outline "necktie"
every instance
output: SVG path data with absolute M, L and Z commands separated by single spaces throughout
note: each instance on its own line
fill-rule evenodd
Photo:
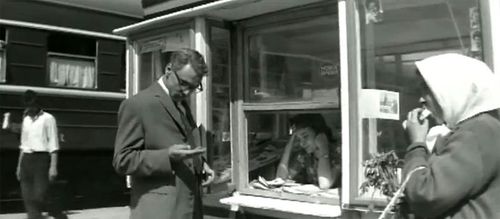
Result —
M 195 128 L 195 123 L 193 118 L 190 112 L 187 102 L 183 101 L 182 101 L 177 104 L 176 104 L 180 113 L 182 121 L 189 140 L 188 141 L 191 146 L 192 149 L 196 147 L 202 145 L 195 145 L 196 142 L 201 142 L 201 139 L 199 139 L 195 140 L 193 135 L 192 133 Z M 203 164 L 201 158 L 201 156 L 194 156 L 193 159 L 194 172 L 197 174 L 201 174 L 201 172 L 203 169 Z M 197 135 L 198 138 L 199 138 L 203 137 L 201 135 Z
M 194 127 L 194 121 L 188 109 L 189 109 L 186 102 L 185 104 L 185 101 L 181 101 L 176 103 L 176 106 L 178 110 L 181 117 L 182 122 L 184 127 L 187 134 L 190 135 Z
M 201 156 L 195 156 L 192 161 L 193 163 L 193 170 L 195 174 L 195 186 L 193 191 L 194 195 L 194 206 L 193 219 L 203 218 L 203 208 L 201 196 L 202 191 L 201 190 L 203 163 Z M 180 101 L 182 102 L 176 103 L 178 109 L 181 116 L 181 119 L 185 128 L 188 137 L 192 140 L 188 141 L 191 145 L 191 149 L 196 147 L 199 145 L 193 145 L 195 141 L 193 137 L 192 133 L 196 126 L 193 118 L 190 112 L 189 107 L 185 101 Z

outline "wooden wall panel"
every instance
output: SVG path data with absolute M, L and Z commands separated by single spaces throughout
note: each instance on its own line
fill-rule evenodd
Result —
M 86 98 L 79 98 L 59 96 L 50 96 L 42 94 L 38 94 L 39 100 L 42 106 L 53 109 L 69 110 L 96 111 L 117 112 L 121 99 L 98 99 L 90 97 Z M 5 108 L 22 108 L 22 93 L 14 94 L 6 94 L 0 93 L 0 109 Z
M 120 92 L 119 91 L 125 87 L 125 50 L 125 46 L 124 42 L 109 40 L 99 40 L 98 43 L 98 82 L 98 88 L 99 90 Z
M 80 29 L 107 33 L 111 33 L 113 29 L 129 25 L 140 21 L 142 19 L 139 18 L 124 16 L 72 7 L 40 1 L 14 0 L 1 0 L 0 15 L 0 19 L 5 19 L 29 22 Z
M 8 29 L 9 33 L 8 43 L 6 48 L 7 52 L 7 73 L 6 77 L 9 84 L 39 86 L 43 86 L 46 84 L 46 80 L 47 42 L 47 32 L 39 30 L 20 28 L 11 27 Z
M 64 150 L 112 150 L 117 126 L 117 111 L 122 100 L 84 99 L 80 98 L 58 97 L 39 95 L 39 99 L 46 111 L 54 115 L 58 123 L 60 137 L 64 139 L 60 147 Z M 22 94 L 0 94 L 0 116 L 7 112 L 11 112 L 11 122 L 17 123 L 21 123 L 22 119 L 23 106 L 21 102 Z M 19 144 L 19 135 L 2 130 L 0 132 L 0 150 L 7 149 L 17 149 Z

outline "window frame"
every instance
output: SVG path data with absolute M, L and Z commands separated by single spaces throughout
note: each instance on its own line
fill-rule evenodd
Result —
M 363 83 L 363 68 L 364 62 L 362 42 L 364 36 L 360 25 L 365 25 L 360 20 L 360 13 L 364 13 L 359 8 L 358 1 L 339 0 L 339 15 L 341 58 L 341 84 L 342 114 L 342 187 L 341 201 L 343 209 L 350 210 L 358 210 L 365 211 L 368 209 L 375 212 L 381 212 L 388 202 L 387 197 L 371 198 L 366 198 L 358 195 L 359 190 L 358 186 L 363 178 L 361 163 L 362 160 L 361 153 L 364 149 L 363 144 L 363 119 L 360 115 L 360 105 L 359 101 Z M 491 45 L 491 39 L 484 37 L 489 35 L 492 28 L 490 25 L 492 16 L 484 10 L 487 4 L 491 0 L 478 0 L 480 11 L 480 17 L 483 35 L 483 45 L 485 49 L 483 52 L 483 60 L 492 67 L 494 63 L 492 55 L 487 45 Z M 389 55 L 400 56 L 408 53 L 395 54 L 388 51 L 379 55 Z M 435 51 L 433 50 L 424 50 L 427 51 Z
M 141 62 L 141 57 L 147 53 L 154 52 L 155 50 L 148 51 L 143 51 L 142 47 L 146 44 L 172 35 L 172 33 L 181 32 L 187 32 L 188 41 L 188 48 L 193 48 L 195 44 L 194 35 L 194 20 L 189 20 L 188 22 L 175 24 L 166 28 L 161 28 L 156 30 L 152 33 L 145 33 L 140 36 L 135 36 L 138 38 L 134 43 L 135 57 L 135 63 L 134 67 L 137 72 L 140 72 L 140 75 L 135 73 L 134 83 L 133 87 L 138 90 L 134 90 L 134 94 L 146 88 L 154 82 L 154 73 L 152 73 L 151 78 L 152 79 L 150 84 L 145 86 L 141 85 L 141 78 L 143 74 L 141 70 L 142 63 Z M 174 49 L 170 49 L 166 51 L 174 51 Z M 151 65 L 155 64 L 152 61 Z M 153 65 L 151 69 L 154 69 Z
M 4 31 L 2 32 L 4 33 L 3 40 L 0 40 L 0 52 L 2 52 L 2 59 L 0 63 L 0 75 L 2 75 L 3 73 L 4 80 L 0 80 L 0 84 L 4 84 L 7 83 L 7 61 L 6 63 L 7 55 L 7 49 L 6 49 L 8 41 L 8 29 L 3 26 L 0 26 Z
M 0 56 L 2 56 L 2 59 L 0 63 L 0 75 L 3 75 L 3 80 L 0 80 L 0 84 L 7 83 L 6 64 L 6 57 L 7 57 L 6 53 L 6 49 L 0 48 L 1 55 Z M 0 44 L 4 42 L 2 41 L 0 41 Z
M 57 88 L 71 89 L 82 90 L 90 90 L 95 91 L 99 89 L 98 84 L 99 75 L 98 68 L 98 56 L 97 56 L 99 49 L 99 44 L 97 39 L 95 38 L 74 34 L 58 32 L 50 32 L 47 38 L 46 66 L 46 87 Z M 50 73 L 50 58 L 55 58 L 67 60 L 75 60 L 92 62 L 94 67 L 94 87 L 90 88 L 74 87 L 53 85 L 51 82 Z M 49 44 L 50 34 L 61 37 L 61 36 L 69 38 L 75 35 L 77 40 L 81 37 L 88 38 L 88 40 L 93 40 L 95 49 L 94 56 L 65 52 L 57 52 L 51 51 Z
M 288 111 L 297 112 L 302 110 L 319 111 L 331 111 L 340 110 L 340 101 L 307 101 L 253 102 L 249 100 L 245 99 L 245 91 L 249 73 L 249 65 L 248 61 L 249 51 L 248 46 L 249 40 L 249 36 L 271 30 L 276 27 L 284 24 L 295 23 L 325 16 L 332 16 L 337 19 L 337 11 L 324 10 L 326 4 L 336 9 L 337 5 L 336 2 L 321 2 L 301 7 L 274 13 L 242 21 L 236 25 L 236 40 L 237 54 L 235 66 L 237 69 L 232 73 L 231 77 L 235 79 L 232 84 L 232 101 L 230 106 L 231 110 L 231 125 L 232 171 L 233 181 L 238 191 L 243 194 L 262 196 L 267 198 L 284 199 L 334 205 L 340 205 L 340 192 L 338 199 L 319 197 L 311 197 L 306 195 L 302 195 L 287 193 L 278 193 L 270 191 L 249 188 L 249 166 L 247 128 L 248 123 L 247 118 L 248 113 L 257 112 L 283 112 Z M 300 10 L 300 14 L 296 13 Z M 271 23 L 267 21 L 274 21 Z
M 97 57 L 88 56 L 71 54 L 63 53 L 51 52 L 49 51 L 48 50 L 46 60 L 47 58 L 47 62 L 46 67 L 47 65 L 46 73 L 47 77 L 46 81 L 47 87 L 58 88 L 70 89 L 87 90 L 98 90 L 98 67 L 97 69 L 98 64 Z M 94 77 L 95 82 L 94 83 L 94 87 L 90 88 L 75 87 L 63 86 L 52 85 L 51 83 L 50 72 L 50 62 L 51 58 L 55 58 L 67 60 L 71 60 L 88 61 L 93 63 L 94 69 Z M 97 48 L 97 44 L 96 42 L 96 46 Z
M 206 56 L 206 61 L 210 71 L 209 76 L 205 77 L 206 85 L 206 89 L 204 91 L 207 98 L 204 116 L 206 117 L 205 121 L 207 130 L 214 130 L 214 111 L 222 111 L 224 110 L 214 109 L 214 92 L 215 85 L 227 88 L 229 92 L 228 94 L 227 118 L 229 121 L 229 136 L 231 136 L 231 113 L 232 87 L 232 71 L 233 67 L 232 62 L 234 61 L 233 54 L 234 54 L 232 41 L 234 33 L 232 31 L 233 27 L 230 23 L 222 21 L 210 19 L 205 19 L 206 27 L 206 39 L 209 55 Z M 215 61 L 213 55 L 215 49 L 219 47 L 214 44 L 212 32 L 213 33 L 214 29 L 218 29 L 226 31 L 228 35 L 227 41 L 228 45 L 227 63 L 223 64 L 213 62 Z M 214 72 L 217 66 L 219 66 L 224 64 L 227 69 L 227 84 L 221 83 L 214 81 Z M 218 189 L 215 187 L 229 188 L 234 181 L 232 173 L 228 181 L 222 181 L 216 184 L 212 183 L 209 187 L 208 194 L 216 193 L 223 189 Z M 213 145 L 211 148 L 207 148 L 206 156 L 208 164 L 215 171 L 213 155 L 215 155 Z M 232 166 L 232 154 L 230 149 L 228 155 L 230 158 L 230 169 Z M 229 147 L 231 150 L 231 137 L 229 140 Z M 196 99 L 204 99 L 202 97 L 198 98 Z

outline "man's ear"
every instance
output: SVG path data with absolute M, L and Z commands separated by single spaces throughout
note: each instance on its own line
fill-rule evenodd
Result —
M 165 66 L 165 70 L 164 74 L 168 75 L 168 73 L 172 72 L 172 70 L 171 66 L 172 66 L 170 63 Z

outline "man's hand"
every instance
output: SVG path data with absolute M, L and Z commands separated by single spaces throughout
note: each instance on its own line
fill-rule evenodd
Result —
M 202 154 L 206 151 L 206 148 L 198 147 L 193 149 L 192 150 L 190 145 L 184 144 L 176 144 L 171 146 L 168 150 L 169 150 L 169 158 L 175 161 L 178 161 L 194 157 L 194 156 L 198 156 Z
M 204 170 L 203 170 L 206 175 L 206 179 L 202 182 L 202 186 L 207 186 L 212 183 L 215 177 L 215 173 L 209 166 L 206 162 L 203 162 L 203 166 Z
M 57 168 L 52 167 L 50 168 L 49 169 L 49 181 L 52 182 L 56 179 L 57 175 L 58 175 Z
M 425 142 L 427 133 L 428 133 L 429 128 L 428 121 L 427 119 L 420 120 L 419 117 L 423 109 L 421 108 L 416 108 L 409 112 L 407 116 L 407 129 L 411 143 L 418 142 Z

